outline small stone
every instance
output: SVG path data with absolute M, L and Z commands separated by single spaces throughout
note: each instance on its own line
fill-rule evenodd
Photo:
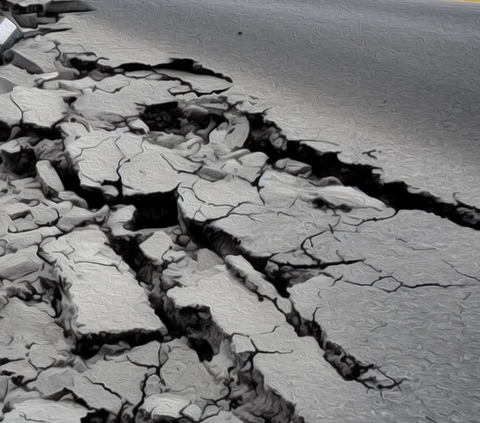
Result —
M 28 124 L 43 128 L 50 128 L 56 123 L 63 119 L 68 111 L 68 104 L 63 100 L 72 96 L 72 92 L 63 91 L 59 90 L 55 91 L 50 91 L 37 88 L 22 87 L 16 86 L 10 95 L 17 105 L 23 112 L 23 120 L 24 124 Z
M 295 176 L 307 173 L 311 170 L 311 166 L 307 164 L 294 160 L 287 158 L 285 159 L 281 159 L 274 163 L 273 167 L 277 169 L 282 170 L 290 174 Z
M 36 167 L 37 173 L 36 178 L 41 185 L 44 192 L 46 196 L 50 196 L 58 194 L 60 192 L 64 191 L 64 187 L 62 182 L 58 174 L 49 161 L 45 160 L 40 160 L 42 161 L 37 162 Z
M 140 248 L 145 257 L 152 260 L 153 264 L 157 266 L 163 265 L 166 259 L 164 259 L 164 255 L 172 248 L 174 244 L 171 238 L 164 232 L 158 231 L 141 244 L 140 243 Z
M 118 189 L 111 185 L 104 185 L 100 188 L 104 196 L 107 200 L 112 200 L 118 198 L 120 194 L 118 190 Z
M 177 242 L 178 244 L 184 247 L 190 242 L 190 237 L 187 235 L 183 234 L 178 237 Z

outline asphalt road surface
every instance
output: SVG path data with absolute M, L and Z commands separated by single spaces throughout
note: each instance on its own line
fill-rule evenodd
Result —
M 98 10 L 91 18 L 95 27 L 114 35 L 112 46 L 134 50 L 147 50 L 152 57 L 188 57 L 231 77 L 235 85 L 232 93 L 259 97 L 257 107 L 271 108 L 267 115 L 281 125 L 292 139 L 321 139 L 336 143 L 345 160 L 368 162 L 381 167 L 386 180 L 404 180 L 411 185 L 448 199 L 455 197 L 469 204 L 480 206 L 480 85 L 478 80 L 480 65 L 480 4 L 445 1 L 334 0 L 148 0 L 91 0 Z M 375 150 L 370 156 L 364 153 Z

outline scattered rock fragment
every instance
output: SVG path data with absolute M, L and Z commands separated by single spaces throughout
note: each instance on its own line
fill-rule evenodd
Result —
M 139 409 L 139 414 L 137 418 L 137 423 L 152 423 L 177 419 L 182 419 L 182 410 L 190 405 L 190 402 L 183 397 L 165 393 L 150 396 L 146 399 Z M 185 423 L 192 420 L 187 419 Z
M 36 175 L 37 179 L 42 186 L 43 191 L 47 197 L 57 195 L 64 190 L 63 184 L 58 174 L 49 161 L 41 160 L 36 163 Z
M 170 236 L 168 236 L 165 232 L 157 231 L 140 245 L 140 249 L 142 253 L 147 259 L 151 260 L 153 265 L 158 266 L 162 266 L 165 262 L 164 256 L 174 245 L 174 243 Z
M 273 165 L 275 169 L 281 170 L 286 172 L 292 175 L 296 176 L 304 174 L 308 174 L 311 170 L 311 166 L 301 162 L 287 158 L 276 161 Z
M 13 280 L 42 269 L 45 263 L 37 254 L 39 247 L 33 246 L 18 251 L 12 254 L 7 254 L 0 258 L 0 278 L 3 278 Z

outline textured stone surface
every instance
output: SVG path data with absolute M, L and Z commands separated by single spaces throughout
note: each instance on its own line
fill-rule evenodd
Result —
M 145 294 L 134 278 L 131 271 L 122 259 L 113 252 L 107 245 L 107 237 L 97 227 L 73 232 L 57 239 L 46 240 L 41 247 L 45 258 L 55 266 L 57 276 L 68 285 L 68 296 L 71 304 L 65 304 L 69 309 L 65 310 L 71 320 L 70 324 L 78 335 L 99 334 L 104 331 L 108 333 L 127 333 L 133 331 L 165 331 L 164 325 L 149 306 Z
M 90 9 L 81 1 L 14 0 L 3 5 L 28 38 L 17 42 L 4 57 L 12 62 L 0 67 L 0 277 L 0 392 L 1 421 L 130 422 L 344 423 L 477 422 L 478 336 L 476 329 L 479 273 L 478 254 L 480 213 L 469 205 L 448 203 L 390 178 L 398 169 L 373 169 L 378 151 L 365 151 L 365 162 L 329 141 L 291 140 L 273 123 L 262 118 L 262 102 L 239 94 L 228 78 L 186 58 L 175 61 L 153 53 L 144 42 L 130 45 L 127 56 L 111 25 L 99 25 L 95 14 L 64 15 Z M 291 104 L 282 96 L 279 107 Z
M 60 178 L 55 170 L 52 166 L 50 162 L 46 160 L 42 160 L 37 162 L 36 166 L 37 174 L 37 178 L 42 186 L 44 193 L 48 196 L 56 194 L 64 190 L 64 186 Z
M 4 423 L 19 423 L 32 421 L 46 423 L 64 423 L 68 422 L 75 423 L 80 423 L 85 417 L 89 410 L 79 405 L 72 401 L 51 401 L 40 399 L 33 399 L 14 405 L 14 409 L 5 415 Z

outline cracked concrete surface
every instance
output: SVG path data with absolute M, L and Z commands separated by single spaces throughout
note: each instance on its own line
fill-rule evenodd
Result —
M 131 62 L 115 47 L 108 52 L 100 38 L 83 37 L 80 21 L 89 8 L 83 1 L 3 1 L 9 27 L 28 35 L 7 38 L 0 75 L 0 333 L 0 420 L 7 422 L 200 422 L 211 423 L 312 422 L 475 422 L 480 411 L 478 399 L 480 374 L 478 332 L 480 221 L 477 208 L 462 203 L 450 204 L 425 192 L 417 192 L 401 181 L 383 182 L 368 163 L 343 163 L 335 146 L 323 141 L 289 141 L 277 125 L 229 100 L 230 78 L 204 68 L 187 59 L 161 62 L 136 52 Z M 28 37 L 31 28 L 46 30 Z M 64 22 L 71 28 L 58 33 Z

